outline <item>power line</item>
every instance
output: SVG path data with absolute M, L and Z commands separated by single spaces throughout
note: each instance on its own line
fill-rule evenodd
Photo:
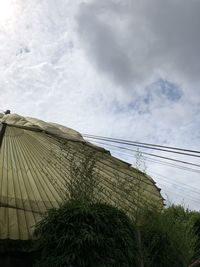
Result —
M 99 141 L 95 141 L 96 143 L 100 143 L 107 146 L 112 146 L 118 148 L 122 149 L 120 148 L 135 152 L 138 152 L 136 150 L 132 150 L 125 147 L 121 148 L 123 147 L 116 146 L 112 144 L 97 142 Z M 194 199 L 188 197 L 188 199 L 190 199 L 192 201 L 196 201 L 197 203 L 197 199 L 192 198 Z M 172 192 L 174 194 L 178 194 L 176 192 Z M 101 141 L 105 141 L 107 140 L 103 140 Z M 156 156 L 160 157 L 157 155 L 156 155 Z M 105 165 L 105 163 L 102 164 Z M 200 166 L 199 164 L 198 168 Z M 184 166 L 179 166 L 182 167 Z M 182 161 L 181 162 L 182 164 Z M 165 189 L 164 190 L 165 192 Z
M 146 159 L 148 161 L 158 164 L 167 166 L 176 168 L 182 170 L 184 170 L 196 173 L 200 173 L 200 170 L 195 169 L 188 167 L 183 166 L 176 164 L 171 163 L 169 162 L 165 162 L 160 160 L 152 159 L 148 157 L 144 157 L 144 159 Z
M 159 175 L 161 176 L 156 175 L 156 178 L 157 177 L 161 180 L 160 184 L 162 184 L 165 186 L 167 185 L 165 183 L 170 184 L 170 182 L 178 186 L 179 188 L 175 191 L 176 190 L 171 191 L 170 189 L 170 192 L 168 188 L 164 187 L 165 188 L 161 190 L 164 191 L 168 191 L 173 194 L 179 195 L 183 197 L 183 195 L 182 195 L 176 191 L 180 191 L 180 190 L 184 191 L 184 195 L 186 198 L 191 200 L 192 201 L 198 202 L 199 204 L 199 198 L 193 197 L 190 195 L 190 191 L 192 193 L 199 194 L 199 191 L 195 191 L 196 188 L 189 186 L 183 183 L 182 182 L 180 186 L 176 181 L 174 181 L 172 180 L 167 177 L 160 174 Z M 164 179 L 159 176 L 165 177 L 168 179 Z M 156 172 L 150 171 L 150 173 L 154 173 L 156 174 Z M 190 190 L 186 190 L 189 188 L 191 188 Z M 164 181 L 164 184 L 163 183 Z
M 147 179 L 147 181 L 146 181 L 142 179 L 142 180 L 138 177 L 136 173 L 130 173 L 130 169 L 128 167 L 127 170 L 121 168 L 117 168 L 117 166 L 112 165 L 108 165 L 110 164 L 106 162 L 108 161 L 102 160 L 100 157 L 98 160 L 98 163 L 100 163 L 100 165 L 98 165 L 97 169 L 105 174 L 109 174 L 109 169 L 112 169 L 126 176 L 132 177 L 133 179 L 137 180 L 145 185 L 147 185 L 147 188 L 144 188 L 144 191 L 152 194 L 152 193 L 152 191 L 148 189 L 148 186 L 152 186 L 154 185 L 151 181 Z M 77 152 L 76 155 L 77 157 L 81 159 L 81 152 Z M 158 191 L 160 191 L 158 187 L 156 186 L 155 186 Z M 108 158 L 106 159 L 111 162 L 113 162 Z M 131 164 L 125 163 L 126 164 L 130 165 Z M 103 166 L 103 169 L 100 168 Z M 154 196 L 156 194 L 154 193 L 153 193 Z M 60 145 L 59 141 L 58 142 Z M 125 179 L 124 177 L 123 179 Z M 69 147 L 68 148 L 69 150 Z M 141 173 L 142 175 L 142 172 Z
M 197 171 L 199 174 L 200 172 L 200 171 L 186 167 L 182 166 L 169 163 L 167 163 L 173 166 L 180 167 L 184 169 L 184 170 L 188 170 Z M 180 184 L 183 185 L 188 186 L 186 187 L 190 187 L 190 188 L 195 190 L 196 189 L 190 186 L 185 185 L 187 184 L 181 183 L 179 184 L 175 182 L 175 180 L 170 179 L 169 178 L 165 176 L 165 178 L 169 179 L 167 180 L 167 181 L 169 180 L 175 184 L 176 184 L 180 187 L 181 187 Z M 163 161 L 156 160 L 150 159 L 150 160 L 154 162 L 154 161 L 157 162 L 157 161 L 161 164 L 163 164 Z M 117 151 L 117 153 L 121 154 L 130 155 L 131 155 L 131 154 L 120 152 Z M 157 174 L 155 175 L 159 175 L 162 176 L 162 175 L 155 172 L 153 172 Z M 195 191 L 195 193 L 200 193 L 196 191 Z M 109 146 L 108 144 L 105 145 Z M 146 156 L 145 159 L 147 158 Z M 154 171 L 149 171 L 152 172 Z M 165 161 L 164 163 L 166 163 Z
M 196 193 L 194 194 L 199 194 L 199 191 L 200 189 L 193 187 L 182 182 L 177 183 L 177 181 L 172 179 L 169 179 L 168 177 L 158 173 L 154 171 L 151 171 L 150 169 L 149 173 L 152 173 L 155 179 L 157 176 L 160 179 L 170 183 L 170 182 L 175 184 L 179 186 L 181 188 L 187 189 L 187 187 L 190 191 L 191 192 Z
M 176 159 L 163 156 L 162 156 L 155 154 L 145 152 L 141 151 L 142 153 L 143 154 L 151 156 L 160 158 L 165 159 L 171 161 L 178 162 L 184 164 L 193 166 L 198 167 L 200 167 L 200 165 L 198 164 L 193 163 L 189 162 Z M 133 151 L 131 152 L 136 152 L 138 151 L 125 147 L 118 146 L 111 144 L 108 145 L 111 146 L 124 150 Z M 98 142 L 98 143 L 102 144 L 106 144 L 104 143 Z
M 172 190 L 166 189 L 162 191 L 168 192 L 172 194 L 176 194 L 175 195 L 183 197 L 184 196 L 176 192 L 174 192 L 170 191 Z M 194 199 L 186 196 L 186 199 L 191 200 L 191 201 L 196 203 L 199 204 L 199 199 Z M 167 195 L 166 192 L 165 194 Z M 183 199 L 184 201 L 184 198 Z
M 200 157 L 200 155 L 190 154 L 193 153 L 195 153 L 200 154 L 200 151 L 191 150 L 180 148 L 173 147 L 167 146 L 158 145 L 154 144 L 142 143 L 143 142 L 130 141 L 122 139 L 112 138 L 100 136 L 91 135 L 87 134 L 83 134 L 83 136 L 87 138 L 100 140 L 113 142 L 116 143 L 125 144 L 127 145 L 140 147 L 150 149 L 157 150 L 165 152 L 178 154 L 195 157 Z M 180 151 L 184 151 L 185 152 L 180 152 Z M 186 153 L 186 152 L 190 152 L 190 153 Z M 166 149 L 163 149 L 164 148 Z
M 189 194 L 189 192 L 192 192 L 198 194 L 198 192 L 194 190 L 190 190 L 194 188 L 190 187 L 191 189 L 189 189 L 189 186 L 188 187 L 189 190 L 187 190 L 187 188 L 186 184 L 182 183 L 180 184 L 184 185 L 182 186 L 175 182 L 171 180 L 171 182 L 175 184 L 180 188 L 182 188 L 185 192 L 185 198 L 186 198 L 196 203 L 200 201 L 196 198 L 192 198 Z M 200 165 L 189 162 L 184 161 L 166 157 L 161 156 L 154 154 L 149 153 L 140 151 L 143 155 L 144 154 L 151 156 L 162 158 L 168 160 L 174 161 L 179 163 L 191 165 L 196 167 L 200 167 Z M 125 147 L 117 146 L 113 144 L 106 143 L 95 141 L 95 143 L 103 144 L 105 146 L 109 146 L 120 149 L 121 150 L 125 150 L 133 152 L 138 152 L 138 151 Z M 108 140 L 105 139 L 100 137 L 97 138 L 93 136 L 94 137 L 88 137 L 89 138 L 95 139 L 107 142 L 111 142 L 115 141 L 114 143 L 121 143 L 126 145 L 130 145 L 129 143 L 127 144 L 126 142 L 122 142 L 114 140 L 108 138 Z M 163 162 L 163 160 L 161 164 L 165 163 L 166 164 L 175 165 L 176 167 L 183 168 L 197 172 L 199 172 L 198 170 L 192 169 L 187 167 L 187 168 L 183 166 L 173 164 L 168 162 Z M 181 196 L 183 196 L 175 191 L 173 192 L 167 189 L 165 187 L 163 191 L 167 191 L 173 194 Z M 200 157 L 200 156 L 194 155 L 187 153 L 177 153 L 180 154 L 190 156 L 195 156 Z M 166 183 L 170 184 L 169 178 L 168 180 L 162 179 L 160 177 L 160 180 L 162 180 Z M 199 153 L 199 151 L 187 150 L 185 150 L 194 153 Z M 158 149 L 165 152 L 173 152 L 171 151 L 167 151 L 162 149 Z M 150 147 L 146 147 L 144 148 L 148 148 Z M 155 148 L 150 148 L 153 149 Z
M 149 171 L 150 173 L 154 173 L 156 174 L 156 178 L 157 177 L 161 180 L 163 180 L 168 183 L 171 183 L 169 182 L 176 184 L 180 189 L 181 187 L 184 191 L 186 190 L 189 192 L 187 193 L 192 192 L 198 194 L 199 194 L 199 191 L 195 191 L 196 188 L 189 186 L 181 182 L 178 184 L 175 180 L 171 179 L 170 179 L 167 177 L 157 173 L 153 171 Z M 167 178 L 167 179 L 160 178 L 160 176 Z M 188 168 L 190 171 L 190 168 L 189 168 L 182 167 L 184 168 L 187 170 Z M 129 154 L 125 153 L 127 154 L 125 155 L 131 155 Z M 180 167 L 181 167 L 183 166 L 181 166 L 177 165 Z M 196 171 L 199 173 L 200 173 L 200 172 Z M 119 153 L 121 153 L 120 151 Z M 187 189 L 188 187 L 188 191 Z
M 200 170 L 194 169 L 189 167 L 183 166 L 173 163 L 169 162 L 156 159 L 151 158 L 149 157 L 143 156 L 144 159 L 148 161 L 162 165 L 163 165 L 176 168 L 179 169 L 188 171 L 196 173 L 200 173 Z M 125 152 L 120 150 L 116 150 L 118 149 L 114 147 L 113 149 L 112 147 L 112 152 L 116 152 L 118 154 L 130 156 L 134 156 L 135 157 L 136 155 L 129 153 L 125 151 Z M 96 141 L 94 142 L 97 144 L 103 144 L 105 143 L 103 143 Z M 105 144 L 105 146 L 108 147 L 112 145 L 109 144 Z M 136 152 L 138 151 L 134 150 L 132 151 Z

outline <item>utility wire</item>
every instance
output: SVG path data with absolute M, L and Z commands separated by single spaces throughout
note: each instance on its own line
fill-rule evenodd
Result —
M 178 186 L 178 187 L 184 189 L 182 190 L 187 190 L 191 192 L 199 195 L 199 191 L 198 188 L 193 187 L 188 185 L 184 183 L 183 182 L 179 183 L 175 180 L 174 179 L 170 179 L 167 177 L 150 170 L 149 173 L 151 173 L 154 177 L 154 178 L 158 184 L 160 181 L 160 180 L 165 182 L 168 183 L 172 184 L 172 183 Z M 166 178 L 163 178 L 164 177 Z
M 176 165 L 174 164 L 161 161 L 148 158 L 149 157 L 144 157 L 145 160 L 148 160 L 156 163 L 158 162 L 159 164 L 166 165 L 167 163 L 167 167 L 169 163 L 169 166 L 175 167 L 185 170 L 192 171 L 196 172 L 195 171 L 198 173 L 200 173 L 200 171 L 186 167 L 178 165 Z M 187 184 L 181 183 L 179 184 L 175 182 L 176 181 L 168 178 L 168 177 L 164 177 L 166 178 L 175 184 L 176 184 L 180 187 L 181 187 L 180 184 L 183 185 L 184 185 L 189 188 L 190 187 L 192 189 L 196 189 L 196 188 L 189 186 L 185 185 Z M 116 151 L 117 153 L 126 155 L 133 156 L 133 155 L 126 153 Z M 199 195 L 199 190 L 198 192 L 194 190 L 193 191 L 194 193 L 198 193 Z M 156 175 L 158 175 L 163 176 L 160 174 L 156 173 Z M 154 171 L 150 171 L 148 172 L 152 172 Z M 166 179 L 165 181 L 167 181 Z M 107 145 L 108 147 L 108 144 Z
M 145 154 L 152 156 L 155 156 L 169 160 L 177 161 L 181 163 L 187 164 L 195 166 L 200 167 L 200 165 L 191 163 L 191 162 L 180 161 L 178 160 L 165 157 L 159 156 L 154 154 L 143 152 L 140 153 Z M 111 146 L 115 148 L 117 148 L 134 152 L 138 152 L 135 150 L 133 150 L 126 147 L 122 147 L 111 144 L 107 144 L 102 142 L 95 141 L 95 143 L 99 143 L 107 146 Z M 189 195 L 186 194 L 186 198 L 194 202 L 199 202 L 199 200 L 195 198 L 193 198 Z M 183 186 L 181 186 L 175 182 L 171 180 L 171 182 L 172 182 L 177 185 L 181 188 L 186 192 L 187 188 Z M 162 191 L 167 191 L 174 194 L 181 196 L 180 194 L 174 191 L 174 192 L 167 190 L 169 189 L 165 189 Z M 189 191 L 197 194 L 200 193 L 194 190 L 191 190 Z M 170 183 L 170 181 L 163 179 L 159 178 L 162 180 L 167 183 Z M 198 172 L 198 170 L 191 169 L 193 170 Z M 108 141 L 106 140 L 104 140 L 100 139 L 100 140 L 104 141 Z M 178 165 L 179 167 L 183 167 L 184 168 L 183 166 Z M 182 183 L 183 185 L 185 184 L 183 183 Z M 98 138 L 97 140 L 99 140 Z M 189 169 L 188 167 L 187 169 Z
M 191 193 L 189 192 L 194 193 L 199 195 L 199 191 L 192 190 L 188 191 L 186 187 L 187 187 L 189 186 L 183 187 L 185 186 L 181 186 L 177 183 L 172 180 L 171 181 L 171 182 L 179 187 L 175 192 L 175 190 L 171 191 L 170 189 L 170 192 L 174 194 L 178 194 L 183 197 L 183 195 L 180 195 L 180 193 L 176 191 L 180 191 L 180 190 L 184 191 L 184 196 L 185 196 L 189 199 L 194 201 L 198 201 L 199 203 L 200 199 L 200 198 L 194 197 L 189 194 Z M 167 188 L 165 187 L 161 190 L 164 191 L 168 191 L 169 186 L 165 184 L 170 184 L 170 181 L 157 176 L 155 176 L 161 180 L 159 183 L 160 184 L 165 185 L 163 186 L 167 186 Z M 156 172 L 152 172 L 150 173 L 154 173 Z M 183 182 L 182 184 L 184 184 Z
M 198 194 L 199 194 L 199 191 L 195 191 L 196 189 L 196 188 L 189 186 L 188 185 L 181 182 L 179 184 L 175 181 L 177 180 L 170 179 L 167 177 L 157 173 L 153 171 L 149 171 L 149 173 L 154 173 L 156 174 L 156 178 L 157 177 L 161 180 L 163 180 L 167 182 L 168 183 L 172 183 L 176 184 L 176 185 L 184 190 L 184 191 L 188 189 L 188 192 L 192 192 Z M 182 167 L 186 169 L 186 170 L 189 169 L 190 171 L 190 168 Z M 168 179 L 164 179 L 159 176 L 161 176 L 166 178 Z M 125 153 L 127 155 L 131 155 L 126 153 Z M 182 166 L 177 165 L 180 167 Z M 120 151 L 119 153 L 121 153 Z M 154 161 L 153 159 L 152 161 Z M 200 173 L 199 171 L 198 173 Z M 156 160 L 155 161 L 156 163 Z M 154 178 L 154 175 L 153 176 Z M 157 182 L 158 184 L 158 181 Z
M 184 196 L 176 192 L 172 192 L 171 190 L 164 188 L 166 189 L 162 191 L 165 191 L 165 193 L 167 196 L 166 192 L 168 192 L 172 194 L 174 194 L 178 196 L 182 197 Z M 192 200 L 191 201 L 196 203 L 199 204 L 199 199 L 197 200 L 198 199 L 193 199 L 189 197 L 185 197 L 185 199 Z M 184 198 L 182 198 L 183 199 L 184 201 Z
M 162 185 L 166 187 L 164 188 L 163 192 L 169 191 L 171 194 L 175 194 L 181 196 L 183 198 L 185 198 L 195 202 L 199 204 L 200 198 L 194 198 L 189 195 L 185 193 L 184 194 L 183 196 L 182 192 L 178 191 L 180 192 L 175 191 L 177 192 L 173 191 L 175 190 L 170 190 L 170 187 L 168 185 L 164 184 Z
M 167 178 L 169 177 L 163 176 L 163 175 L 156 172 L 150 170 L 149 173 L 152 173 L 154 177 L 154 180 L 155 178 L 157 181 L 158 184 L 158 180 L 159 179 L 156 179 L 157 177 L 158 178 L 167 182 L 169 183 L 173 183 L 177 185 L 178 187 L 190 190 L 190 192 L 192 192 L 199 195 L 199 191 L 200 189 L 190 186 L 182 182 L 179 183 L 175 180 Z
M 193 166 L 198 167 L 200 167 L 200 165 L 198 164 L 193 163 L 189 162 L 176 159 L 163 156 L 162 156 L 155 154 L 145 152 L 141 151 L 141 153 L 147 155 L 160 158 L 165 159 L 171 161 L 178 162 L 184 164 Z M 120 149 L 134 152 L 136 152 L 138 151 L 125 147 L 118 146 L 111 144 L 108 145 L 114 147 L 115 147 Z M 97 142 L 101 144 L 105 144 L 106 143 Z
M 144 159 L 150 162 L 156 163 L 158 164 L 167 166 L 172 167 L 179 169 L 188 171 L 196 173 L 200 173 L 200 170 L 194 169 L 190 167 L 183 166 L 173 163 L 169 162 L 156 159 L 145 156 L 143 156 Z M 112 148 L 112 152 L 114 152 L 121 155 L 132 156 L 136 157 L 137 156 L 132 153 L 129 153 L 125 151 L 122 151 L 116 148 Z M 109 144 L 105 144 L 105 147 L 109 147 Z M 98 144 L 103 144 L 96 141 L 95 143 Z M 136 149 L 135 152 L 137 152 Z M 142 151 L 141 153 L 143 154 Z
M 140 147 L 150 149 L 157 150 L 165 152 L 178 154 L 190 156 L 195 157 L 200 157 L 200 155 L 190 154 L 193 153 L 200 154 L 200 151 L 191 150 L 180 148 L 173 147 L 167 146 L 158 145 L 154 144 L 142 143 L 143 142 L 130 141 L 122 139 L 111 138 L 100 136 L 91 135 L 87 134 L 83 134 L 83 136 L 87 138 L 100 140 L 113 142 L 116 143 L 125 144 L 127 145 Z M 185 152 L 180 152 L 180 151 L 184 151 Z M 186 152 L 190 152 L 191 153 L 186 153 Z M 166 149 L 163 149 L 164 148 Z

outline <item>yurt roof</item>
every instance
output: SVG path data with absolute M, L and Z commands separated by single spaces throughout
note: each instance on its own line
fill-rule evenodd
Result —
M 74 130 L 58 124 L 45 122 L 34 118 L 20 116 L 16 114 L 0 114 L 0 239 L 8 239 L 27 240 L 33 238 L 34 225 L 40 220 L 42 215 L 49 209 L 54 207 L 58 207 L 67 196 L 67 185 L 71 179 L 70 170 L 71 163 L 74 159 L 81 162 L 87 153 L 93 154 L 96 160 L 96 167 L 101 178 L 101 182 L 104 189 L 101 194 L 108 203 L 116 205 L 130 213 L 136 208 L 136 201 L 134 199 L 141 197 L 141 203 L 147 203 L 161 208 L 163 205 L 163 199 L 158 188 L 152 178 L 134 168 L 129 164 L 111 156 L 110 152 L 100 147 L 94 145 L 86 141 L 81 134 Z M 138 186 L 142 189 L 138 191 Z

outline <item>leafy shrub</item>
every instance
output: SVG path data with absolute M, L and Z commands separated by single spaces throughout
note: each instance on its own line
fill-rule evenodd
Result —
M 72 267 L 129 267 L 137 266 L 136 262 L 137 254 L 135 231 L 134 227 L 126 215 L 121 211 L 111 206 L 104 204 L 84 204 L 77 201 L 69 201 L 58 209 L 53 209 L 49 211 L 47 216 L 36 226 L 35 234 L 38 238 L 38 249 L 41 253 L 36 266 L 49 267 L 65 266 Z
M 173 206 L 160 212 L 156 211 L 147 211 L 144 216 L 144 221 L 142 229 L 142 239 L 144 251 L 144 258 L 145 266 L 152 267 L 186 267 L 191 261 L 195 253 L 196 237 L 192 229 L 192 225 L 188 219 L 188 214 L 185 214 L 184 209 L 179 207 Z
M 195 234 L 196 234 L 197 240 L 196 248 L 195 253 L 195 258 L 198 259 L 200 258 L 200 215 L 199 213 L 195 213 L 192 217 L 193 226 Z
M 196 211 L 192 211 L 188 209 L 185 209 L 183 206 L 179 205 L 173 205 L 166 209 L 165 208 L 165 213 L 169 214 L 170 216 L 180 224 L 184 224 L 187 229 L 192 229 L 192 231 L 191 231 L 195 236 L 195 252 L 193 256 L 194 259 L 199 259 L 200 257 L 200 213 Z

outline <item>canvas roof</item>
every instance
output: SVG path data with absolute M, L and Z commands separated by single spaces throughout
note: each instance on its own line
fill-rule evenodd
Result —
M 133 168 L 129 164 L 111 156 L 109 151 L 88 142 L 76 131 L 58 124 L 45 122 L 34 118 L 20 116 L 16 114 L 0 114 L 0 123 L 1 127 L 0 144 L 0 239 L 16 239 L 25 240 L 33 238 L 34 225 L 39 221 L 44 213 L 49 209 L 53 207 L 57 207 L 69 196 L 68 187 L 72 178 L 71 171 L 72 164 L 82 163 L 84 158 L 89 155 L 95 158 L 95 168 L 101 178 L 101 185 L 103 189 L 101 193 L 102 199 L 108 203 L 116 205 L 131 214 L 138 208 L 142 208 L 145 203 L 162 208 L 163 204 L 163 199 L 158 188 L 152 178 L 145 174 Z

